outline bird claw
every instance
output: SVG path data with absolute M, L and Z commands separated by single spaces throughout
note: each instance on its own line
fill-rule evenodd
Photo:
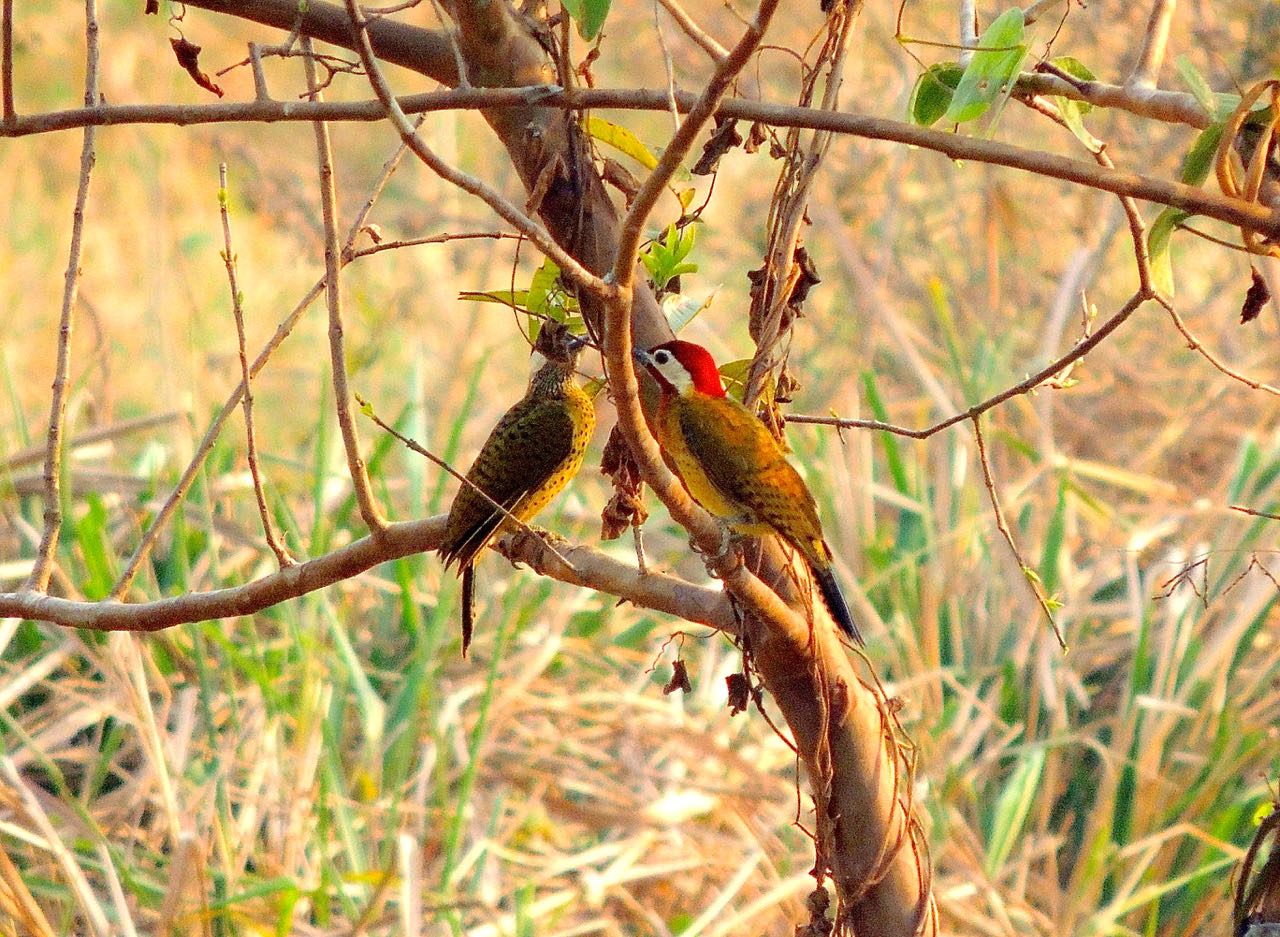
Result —
M 696 540 L 690 539 L 690 546 L 692 550 L 702 556 L 707 568 L 708 573 L 714 578 L 724 578 L 717 568 L 735 551 L 738 540 L 728 524 L 720 524 L 720 543 L 714 552 L 707 552 Z

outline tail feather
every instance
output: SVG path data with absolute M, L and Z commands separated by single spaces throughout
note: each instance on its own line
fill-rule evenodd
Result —
M 833 619 L 845 634 L 861 646 L 865 643 L 855 622 L 832 570 L 829 566 L 820 567 L 816 564 L 811 564 L 814 578 Z
M 462 624 L 462 656 L 466 657 L 473 634 L 475 586 L 474 579 L 474 564 L 468 563 L 463 566 L 461 574 L 462 592 L 461 602 Z

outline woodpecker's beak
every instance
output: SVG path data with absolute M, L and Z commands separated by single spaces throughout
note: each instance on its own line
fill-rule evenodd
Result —
M 585 333 L 581 335 L 570 336 L 567 342 L 567 346 L 570 353 L 578 352 L 583 348 L 589 345 L 591 340 L 589 335 Z
M 646 368 L 653 363 L 652 358 L 648 353 L 637 348 L 634 348 L 632 354 L 635 361 L 639 366 Z

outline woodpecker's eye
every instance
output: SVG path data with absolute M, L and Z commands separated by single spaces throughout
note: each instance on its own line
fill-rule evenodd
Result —
M 671 356 L 669 352 L 663 350 L 657 352 L 654 356 L 654 360 L 659 364 L 664 365 L 670 362 Z

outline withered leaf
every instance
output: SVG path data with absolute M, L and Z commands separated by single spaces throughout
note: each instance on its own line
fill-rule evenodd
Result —
M 695 175 L 709 175 L 716 171 L 720 160 L 727 151 L 742 144 L 743 139 L 736 129 L 737 120 L 716 116 L 716 128 L 703 148 L 703 152 L 690 172 Z
M 757 121 L 752 124 L 744 147 L 744 151 L 749 154 L 754 154 L 767 139 L 767 131 L 764 124 Z
M 664 695 L 669 695 L 677 690 L 687 693 L 692 692 L 692 687 L 685 662 L 681 659 L 676 659 L 673 664 L 673 671 L 671 679 L 663 688 Z
M 604 180 L 622 193 L 629 208 L 641 186 L 636 178 L 629 170 L 616 160 L 606 157 L 604 161 L 603 174 Z
M 600 468 L 602 473 L 612 479 L 614 493 L 602 512 L 601 540 L 616 540 L 631 527 L 642 525 L 648 516 L 643 504 L 643 484 L 630 450 L 621 434 L 619 427 L 615 426 L 610 435 L 603 453 Z
M 146 0 L 144 15 L 154 15 L 159 13 L 159 5 L 158 0 Z
M 1241 324 L 1246 324 L 1256 319 L 1265 305 L 1272 297 L 1265 281 L 1257 269 L 1251 265 L 1252 282 L 1246 294 L 1241 311 Z
M 741 673 L 730 674 L 726 679 L 728 690 L 728 704 L 731 715 L 736 715 L 744 711 L 748 708 L 750 700 L 750 686 L 746 676 Z
M 220 97 L 224 96 L 223 91 L 207 74 L 200 70 L 198 60 L 202 47 L 196 45 L 183 38 L 171 38 L 170 41 L 179 65 L 186 70 L 196 84 Z

